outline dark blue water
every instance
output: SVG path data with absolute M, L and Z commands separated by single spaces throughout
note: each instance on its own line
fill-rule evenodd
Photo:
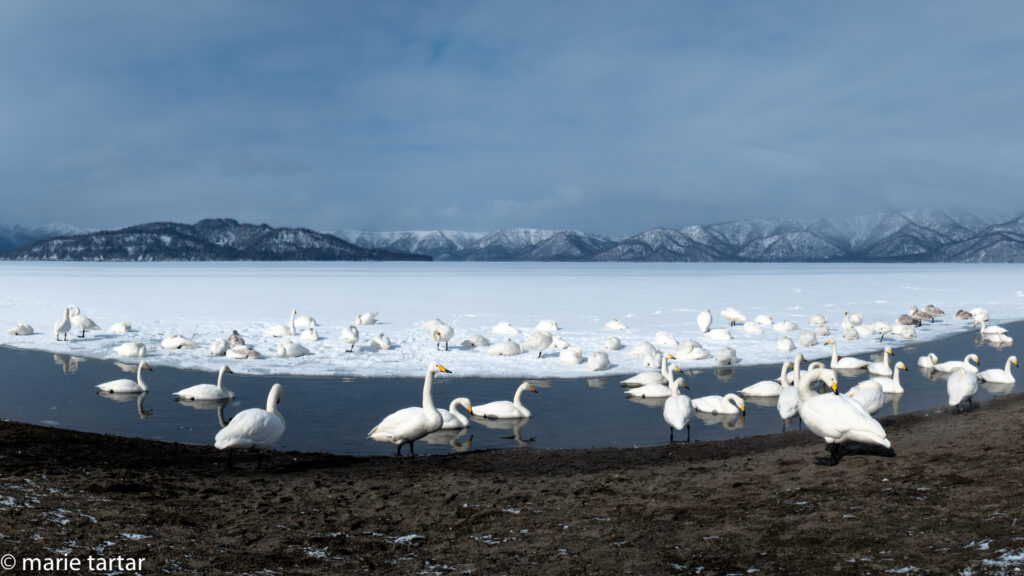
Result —
M 127 366 L 130 373 L 111 362 L 0 348 L 0 418 L 77 430 L 209 445 L 220 427 L 216 403 L 196 408 L 173 401 L 172 392 L 200 382 L 216 383 L 216 374 L 157 366 L 145 376 L 150 390 L 145 396 L 114 399 L 96 394 L 95 384 L 119 378 L 134 378 L 134 366 Z M 539 393 L 525 393 L 524 402 L 534 415 L 527 421 L 476 421 L 463 433 L 441 435 L 416 443 L 416 453 L 443 453 L 471 448 L 486 449 L 527 445 L 537 448 L 571 448 L 652 445 L 668 441 L 668 428 L 661 416 L 662 400 L 636 401 L 625 398 L 619 384 L 624 376 L 578 380 L 531 381 Z M 279 381 L 285 389 L 279 408 L 286 419 L 287 430 L 279 445 L 279 449 L 362 455 L 394 453 L 394 446 L 366 440 L 366 433 L 390 412 L 421 402 L 422 379 L 261 376 L 225 375 L 225 386 L 235 392 L 238 398 L 222 407 L 226 419 L 249 407 L 264 407 L 270 386 Z M 977 340 L 972 332 L 939 341 L 897 349 L 892 362 L 902 360 L 911 370 L 901 375 L 905 394 L 891 397 L 877 417 L 946 405 L 945 380 L 917 369 L 917 357 L 934 351 L 942 361 L 958 359 L 973 351 L 981 357 L 983 369 L 1001 368 L 1017 346 L 998 349 Z M 697 414 L 692 423 L 692 439 L 699 441 L 778 432 L 783 428 L 772 399 L 748 399 L 746 419 Z M 447 407 L 452 397 L 467 396 L 476 404 L 510 398 L 522 380 L 462 378 L 439 373 L 434 384 L 434 399 L 438 407 Z M 685 372 L 690 397 L 735 391 L 757 381 L 778 377 L 778 366 L 738 366 L 732 369 Z M 976 400 L 1011 392 L 1013 387 L 984 385 Z M 840 375 L 840 389 L 846 389 L 869 376 L 863 372 L 853 376 Z M 1024 323 L 1006 325 L 1011 333 L 1020 333 Z

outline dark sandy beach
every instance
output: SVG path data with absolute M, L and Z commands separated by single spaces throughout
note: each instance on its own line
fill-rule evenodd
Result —
M 256 471 L 254 458 L 242 454 L 228 470 L 224 454 L 211 448 L 89 434 L 0 422 L 0 554 L 13 554 L 20 574 L 23 558 L 61 558 L 86 560 L 144 558 L 140 574 L 699 574 L 1002 574 L 1024 565 L 1024 501 L 1020 441 L 1024 416 L 1024 398 L 1019 394 L 986 402 L 967 414 L 953 415 L 942 409 L 882 419 L 897 455 L 849 447 L 837 467 L 828 467 L 824 443 L 807 431 L 739 439 L 645 448 L 541 451 L 525 448 L 403 460 L 273 452 Z

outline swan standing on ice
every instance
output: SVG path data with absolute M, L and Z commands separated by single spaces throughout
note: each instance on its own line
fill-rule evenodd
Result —
M 835 394 L 816 394 L 810 390 L 810 378 L 806 377 L 801 379 L 797 385 L 800 398 L 799 414 L 802 422 L 813 432 L 824 439 L 829 449 L 831 462 L 834 466 L 840 461 L 839 444 L 850 441 L 879 445 L 885 448 L 892 448 L 883 427 L 865 410 L 863 406 L 848 396 Z M 836 392 L 837 385 L 834 373 L 830 374 L 825 373 L 824 381 Z
M 692 401 L 687 395 L 680 394 L 679 390 L 680 386 L 688 388 L 681 377 L 672 381 L 669 387 L 670 391 L 670 395 L 667 399 L 663 408 L 663 418 L 670 428 L 670 444 L 674 440 L 673 436 L 675 430 L 681 430 L 685 427 L 687 431 L 687 443 L 690 439 L 690 420 L 693 412 Z
M 785 364 L 784 371 L 780 379 L 782 383 L 778 396 L 777 405 L 777 410 L 783 422 L 783 431 L 785 431 L 786 424 L 793 418 L 798 415 L 799 401 L 799 395 L 795 383 L 790 382 L 785 373 Z
M 235 398 L 235 394 L 231 391 L 223 387 L 223 378 L 226 373 L 235 374 L 227 365 L 223 365 L 219 371 L 216 385 L 210 384 L 200 384 L 172 393 L 177 399 L 186 400 L 222 400 Z
M 944 373 L 950 373 L 958 369 L 963 368 L 972 373 L 978 373 L 978 368 L 970 363 L 974 362 L 975 365 L 980 366 L 980 360 L 976 354 L 971 353 L 965 356 L 963 361 L 950 361 L 934 364 L 934 370 Z
M 257 463 L 257 469 L 260 465 L 264 451 L 276 443 L 282 436 L 285 430 L 285 421 L 277 408 L 283 389 L 279 383 L 274 383 L 268 395 L 266 409 L 252 408 L 240 412 L 222 429 L 215 436 L 215 447 L 222 450 L 253 449 L 260 451 L 260 457 Z
M 290 340 L 286 340 L 278 344 L 276 352 L 277 356 L 282 358 L 291 357 L 301 357 L 309 354 L 310 350 L 301 345 Z
M 746 322 L 746 317 L 732 306 L 722 311 L 720 313 L 723 318 L 730 322 L 730 326 L 736 326 L 737 323 L 742 323 Z
M 346 352 L 354 352 L 354 346 L 359 342 L 359 329 L 352 325 L 348 325 L 342 330 L 341 339 L 350 344 L 350 348 Z
M 885 347 L 883 354 L 883 360 L 880 362 L 873 362 L 868 364 L 867 367 L 869 374 L 877 376 L 883 376 L 892 377 L 892 370 L 889 364 L 889 357 L 893 355 L 893 351 L 891 347 Z
M 461 406 L 467 410 L 469 414 L 473 414 L 473 410 L 469 399 L 465 397 L 460 397 L 452 400 L 447 410 L 441 408 L 437 409 L 442 418 L 441 430 L 449 430 L 467 428 L 470 424 L 469 419 L 456 409 Z
M 114 352 L 120 357 L 133 358 L 141 358 L 146 356 L 146 345 L 140 342 L 126 342 L 114 348 Z
M 996 369 L 990 369 L 978 373 L 978 377 L 981 381 L 1009 384 L 1015 384 L 1015 378 L 1011 372 L 1011 366 L 1019 367 L 1016 356 L 1011 356 L 1007 359 L 1004 370 Z
M 74 311 L 70 317 L 70 320 L 72 324 L 76 329 L 81 330 L 81 334 L 78 338 L 84 338 L 86 330 L 101 330 L 100 326 L 89 318 L 81 314 L 81 312 L 78 306 L 73 306 Z
M 28 324 L 23 322 L 19 322 L 5 332 L 9 335 L 16 336 L 21 336 L 32 335 L 34 332 L 33 328 Z
M 291 313 L 291 317 L 289 325 L 277 325 L 267 328 L 264 333 L 266 337 L 278 337 L 295 336 L 295 320 L 297 311 L 293 310 Z
M 882 389 L 882 385 L 877 380 L 868 380 L 861 382 L 852 388 L 846 395 L 859 403 L 871 416 L 876 413 L 884 406 L 885 394 Z
M 735 393 L 729 393 L 723 396 L 719 395 L 711 395 L 698 398 L 692 400 L 692 404 L 694 409 L 699 412 L 706 412 L 714 414 L 736 414 L 741 413 L 745 415 L 745 404 L 743 399 Z
M 480 405 L 474 407 L 474 415 L 486 418 L 506 419 L 521 418 L 529 418 L 532 414 L 522 403 L 522 395 L 526 390 L 537 394 L 537 390 L 528 382 L 523 382 L 516 390 L 513 401 L 496 401 Z
M 377 324 L 377 312 L 370 312 L 366 313 L 358 314 L 355 321 L 356 325 L 373 325 Z
M 947 384 L 947 391 L 949 399 L 948 405 L 955 408 L 956 412 L 961 412 L 961 403 L 966 400 L 968 404 L 972 404 L 972 398 L 977 393 L 979 385 L 977 374 L 968 371 L 964 368 L 958 368 L 948 377 Z
M 454 335 L 454 329 L 450 326 L 444 323 L 442 323 L 433 329 L 430 334 L 431 338 L 437 345 L 437 350 L 440 350 L 440 343 L 445 342 L 445 351 L 449 351 L 449 342 Z
M 143 379 L 142 373 L 143 369 L 153 371 L 148 363 L 139 363 L 137 371 L 137 376 L 136 380 L 124 379 L 119 379 L 103 383 L 96 386 L 100 393 L 117 394 L 136 394 L 146 392 L 148 389 Z
M 414 455 L 414 442 L 430 433 L 440 429 L 443 423 L 441 415 L 435 407 L 432 397 L 432 387 L 435 374 L 439 372 L 446 373 L 452 373 L 442 365 L 434 363 L 429 366 L 427 370 L 422 393 L 422 407 L 408 407 L 395 412 L 386 417 L 368 433 L 368 438 L 378 442 L 389 442 L 397 445 L 397 455 L 401 456 L 401 448 L 405 443 L 410 445 L 410 455 Z
M 308 323 L 307 328 L 300 337 L 302 341 L 309 341 L 314 342 L 319 340 L 319 336 L 318 332 L 316 328 L 316 323 L 315 319 L 310 318 Z
M 628 326 L 620 320 L 614 318 L 605 324 L 605 330 L 616 330 L 623 331 L 628 330 Z
M 537 351 L 537 358 L 541 358 L 543 351 L 550 347 L 553 340 L 552 335 L 548 332 L 540 331 L 542 332 L 536 332 L 527 337 L 522 347 L 524 350 Z
M 830 368 L 834 370 L 863 369 L 871 363 L 865 360 L 853 357 L 838 357 L 837 346 L 836 341 L 831 339 L 825 342 L 826 345 L 832 344 L 832 354 Z
M 696 320 L 699 330 L 703 333 L 707 333 L 709 330 L 712 323 L 713 319 L 712 315 L 709 309 L 705 309 L 699 313 Z
M 64 333 L 64 341 L 67 341 L 68 333 L 71 330 L 72 326 L 70 319 L 70 312 L 73 306 L 67 306 L 64 311 L 63 318 L 55 323 L 54 328 L 54 332 L 57 337 L 57 340 L 60 341 L 60 335 Z

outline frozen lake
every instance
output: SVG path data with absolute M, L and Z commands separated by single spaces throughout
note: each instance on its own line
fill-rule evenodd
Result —
M 0 262 L 0 345 L 95 359 L 116 359 L 115 347 L 126 342 L 143 342 L 152 365 L 215 372 L 226 360 L 209 354 L 208 345 L 237 329 L 263 357 L 229 363 L 236 372 L 254 375 L 284 374 L 374 377 L 419 377 L 430 362 L 442 361 L 459 377 L 580 379 L 634 374 L 642 369 L 641 359 L 628 357 L 628 350 L 665 330 L 679 340 L 694 338 L 712 353 L 725 344 L 737 348 L 741 365 L 778 364 L 792 355 L 776 351 L 776 340 L 784 334 L 796 342 L 813 314 L 824 314 L 835 336 L 845 309 L 862 313 L 866 322 L 892 322 L 912 305 L 934 304 L 948 311 L 942 321 L 919 328 L 916 342 L 886 337 L 894 347 L 924 342 L 970 330 L 970 323 L 951 318 L 958 308 L 986 307 L 995 323 L 1024 319 L 1024 268 L 1018 265 L 883 264 L 839 264 L 427 263 L 98 263 Z M 587 356 L 602 349 L 609 334 L 620 337 L 624 349 L 609 352 L 611 370 L 594 373 L 584 364 L 564 364 L 552 348 L 540 360 L 529 354 L 512 357 L 491 357 L 484 349 L 463 349 L 458 345 L 470 334 L 480 334 L 497 343 L 507 337 L 521 344 L 542 319 L 559 323 L 558 335 Z M 701 309 L 711 309 L 715 328 L 728 326 L 718 312 L 732 305 L 751 319 L 762 313 L 798 324 L 797 330 L 781 334 L 768 327 L 759 335 L 734 326 L 730 342 L 714 342 L 698 331 L 694 318 Z M 276 358 L 277 339 L 263 336 L 267 327 L 288 322 L 291 310 L 318 319 L 319 342 L 302 342 L 312 353 L 301 358 Z M 103 329 L 66 342 L 56 342 L 51 328 L 69 304 L 77 305 Z M 433 318 L 443 319 L 455 329 L 450 352 L 439 352 L 420 325 Z M 364 312 L 377 312 L 381 324 L 360 327 L 360 340 L 352 354 L 340 336 L 343 328 Z M 868 354 L 881 348 L 877 341 L 840 341 L 840 354 Z M 195 350 L 163 350 L 161 340 L 178 333 L 198 344 Z M 2 331 L 20 321 L 31 323 L 37 335 L 11 336 Z M 370 347 L 370 337 L 384 332 L 395 345 L 385 352 Z M 107 328 L 118 321 L 131 321 L 133 332 L 113 335 Z M 494 333 L 494 326 L 507 321 L 522 332 L 511 336 Z M 607 331 L 604 324 L 615 317 L 629 325 L 626 331 Z M 686 369 L 711 369 L 711 359 L 679 363 Z M 809 359 L 827 354 L 825 347 L 800 349 Z

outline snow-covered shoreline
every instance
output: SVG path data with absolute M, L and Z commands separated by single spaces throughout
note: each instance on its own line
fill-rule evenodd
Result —
M 679 339 L 698 339 L 710 353 L 725 345 L 736 347 L 742 364 L 773 364 L 792 355 L 775 350 L 779 333 L 768 327 L 761 335 L 748 334 L 739 326 L 732 328 L 733 341 L 717 342 L 700 335 L 694 318 L 705 307 L 714 314 L 714 327 L 728 327 L 718 312 L 732 305 L 752 320 L 758 313 L 797 323 L 799 329 L 785 334 L 796 342 L 813 314 L 824 314 L 843 355 L 879 350 L 878 340 L 843 341 L 839 327 L 845 309 L 862 313 L 866 322 L 892 322 L 912 305 L 934 304 L 948 312 L 939 322 L 919 327 L 916 341 L 887 336 L 886 343 L 898 346 L 923 342 L 971 329 L 971 323 L 952 318 L 957 308 L 986 307 L 995 323 L 1024 319 L 1024 268 L 1020 265 L 937 264 L 608 264 L 403 262 L 399 263 L 94 263 L 0 262 L 0 345 L 101 359 L 118 359 L 113 347 L 132 340 L 145 343 L 150 364 L 213 371 L 226 362 L 239 373 L 379 377 L 420 376 L 426 364 L 439 360 L 460 376 L 521 378 L 576 378 L 594 375 L 632 374 L 642 370 L 641 360 L 627 357 L 627 350 L 665 330 Z M 561 338 L 582 350 L 584 358 L 603 348 L 607 335 L 620 336 L 624 349 L 610 352 L 611 370 L 591 373 L 585 363 L 571 366 L 560 361 L 556 350 L 550 348 L 540 360 L 530 353 L 512 357 L 489 356 L 484 349 L 464 350 L 458 344 L 470 334 L 480 334 L 497 343 L 506 337 L 491 331 L 499 322 L 509 322 L 522 332 L 510 337 L 521 344 L 541 320 L 556 320 Z M 320 341 L 301 343 L 313 352 L 300 358 L 277 358 L 275 351 L 280 339 L 263 336 L 265 327 L 287 323 L 292 309 L 317 319 Z M 72 303 L 103 328 L 67 342 L 56 342 L 52 326 Z M 228 360 L 208 353 L 212 340 L 226 337 L 236 329 L 263 355 L 257 360 Z M 438 352 L 421 324 L 438 317 L 456 329 L 449 352 Z M 359 327 L 360 339 L 353 354 L 339 335 L 364 312 L 377 312 L 380 325 Z M 199 345 L 193 350 L 164 350 L 159 342 L 171 334 L 181 334 Z M 371 349 L 370 338 L 384 332 L 396 346 L 389 351 Z M 33 325 L 35 336 L 12 336 L 5 333 L 17 321 Z M 820 336 L 816 347 L 799 349 L 810 359 L 832 353 Z M 133 332 L 112 335 L 108 327 L 118 321 L 131 321 Z M 607 331 L 604 324 L 615 317 L 630 326 L 625 332 Z M 679 363 L 684 369 L 714 366 L 710 359 Z

